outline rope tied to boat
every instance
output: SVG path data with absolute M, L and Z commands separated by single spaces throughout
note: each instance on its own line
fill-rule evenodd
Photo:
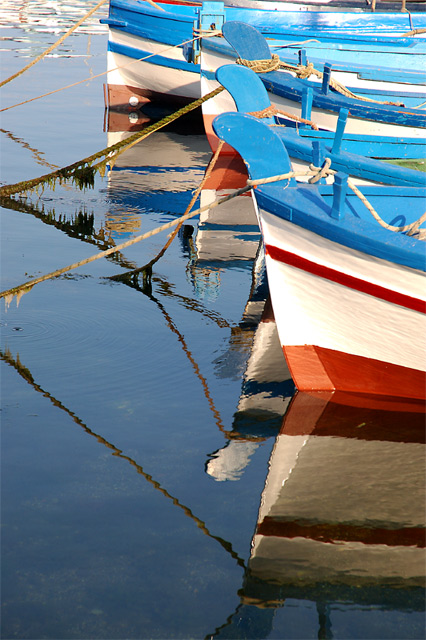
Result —
M 401 37 L 409 37 L 417 35 L 426 33 L 426 28 L 416 28 L 402 34 Z
M 16 294 L 19 297 L 31 290 L 33 286 L 47 280 L 61 275 L 72 270 L 122 250 L 145 239 L 147 239 L 165 230 L 181 224 L 185 221 L 203 212 L 216 207 L 238 196 L 251 190 L 251 186 L 247 185 L 231 194 L 225 196 L 214 202 L 189 212 L 178 218 L 153 229 L 143 234 L 137 236 L 125 242 L 98 253 L 90 257 L 62 268 L 56 270 L 48 274 L 41 276 L 22 284 L 0 292 L 0 298 L 5 298 L 6 304 L 9 305 L 12 299 Z
M 211 92 L 169 115 L 140 132 L 136 132 L 124 140 L 108 147 L 72 164 L 36 178 L 9 185 L 0 186 L 0 198 L 9 198 L 13 195 L 34 190 L 39 188 L 43 188 L 46 184 L 52 187 L 58 182 L 62 184 L 69 180 L 73 181 L 79 188 L 93 187 L 95 175 L 97 171 L 103 176 L 108 163 L 112 164 L 117 153 L 124 148 L 128 148 L 185 114 L 197 108 L 207 100 L 224 90 L 221 85 Z M 97 163 L 93 164 L 98 158 L 104 158 Z
M 381 101 L 366 97 L 356 94 L 334 78 L 330 77 L 329 84 L 335 91 L 346 97 L 372 103 L 404 107 L 404 103 L 400 102 L 386 101 Z M 301 79 L 306 79 L 313 75 L 320 80 L 322 80 L 324 74 L 315 68 L 313 64 L 308 62 L 306 65 L 290 65 L 292 64 L 282 62 L 280 68 L 286 71 L 292 71 Z
M 238 57 L 235 63 L 247 67 L 258 73 L 265 73 L 279 69 L 281 65 L 280 57 L 277 54 L 273 53 L 271 58 L 267 59 L 249 60 Z
M 312 75 L 316 76 L 318 79 L 322 80 L 324 74 L 315 68 L 313 64 L 309 62 L 305 65 L 300 64 L 295 65 L 281 61 L 278 54 L 272 53 L 270 59 L 249 60 L 238 57 L 236 63 L 250 68 L 257 73 L 266 73 L 280 69 L 284 71 L 293 72 L 299 79 L 307 79 Z M 384 101 L 376 100 L 355 94 L 341 83 L 332 77 L 330 79 L 330 86 L 337 92 L 345 96 L 362 101 L 378 104 L 382 104 L 402 107 L 406 106 L 402 102 Z
M 271 105 L 262 110 L 250 112 L 248 114 L 260 119 L 268 117 L 272 117 L 279 114 L 297 122 L 303 123 L 307 124 L 311 126 L 313 130 L 318 130 L 318 125 L 311 120 L 306 119 L 294 114 L 285 111 L 277 108 L 275 104 L 271 102 Z
M 403 233 L 422 241 L 426 240 L 426 229 L 420 229 L 420 227 L 426 220 L 426 212 L 416 221 L 408 225 L 400 226 L 391 225 L 384 221 L 364 195 L 350 178 L 348 180 L 348 186 L 363 203 L 378 223 L 383 227 L 391 231 L 398 233 Z M 323 165 L 319 168 L 313 164 L 309 165 L 309 170 L 302 172 L 296 172 L 292 171 L 287 173 L 256 180 L 247 180 L 247 185 L 254 187 L 260 185 L 289 179 L 293 177 L 312 175 L 308 182 L 312 184 L 319 181 L 319 179 L 330 175 L 335 175 L 337 172 L 331 169 L 331 158 L 325 158 Z
M 309 169 L 317 171 L 316 175 L 312 176 L 308 181 L 310 184 L 314 184 L 324 177 L 331 174 L 330 173 L 331 159 L 327 157 L 324 161 L 322 167 L 315 167 L 312 163 Z
M 210 210 L 223 204 L 234 198 L 244 194 L 259 185 L 285 180 L 295 177 L 304 177 L 311 175 L 314 179 L 317 175 L 319 179 L 328 175 L 333 175 L 337 172 L 329 168 L 331 160 L 326 158 L 321 168 L 311 164 L 307 170 L 298 172 L 292 171 L 282 174 L 255 180 L 248 179 L 245 186 L 228 195 L 200 208 L 190 211 L 182 216 L 118 245 L 112 247 L 95 255 L 22 284 L 0 292 L 0 299 L 4 297 L 7 306 L 16 295 L 19 302 L 21 296 L 28 292 L 37 284 L 60 275 L 84 265 L 112 254 L 175 226 L 181 226 L 183 222 L 205 211 Z M 396 227 L 384 222 L 368 201 L 350 179 L 347 184 L 361 200 L 373 215 L 379 224 L 392 231 L 405 233 L 420 240 L 426 240 L 426 229 L 419 230 L 420 225 L 426 221 L 426 213 L 413 223 L 402 227 Z M 160 258 L 170 243 L 166 243 L 163 251 L 159 253 Z

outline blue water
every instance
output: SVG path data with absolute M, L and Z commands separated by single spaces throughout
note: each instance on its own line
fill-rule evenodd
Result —
M 203 255 L 195 218 L 154 267 L 151 284 L 141 278 L 110 279 L 145 265 L 166 243 L 167 232 L 38 285 L 21 298 L 1 307 L 2 472 L 1 515 L 2 638 L 42 639 L 338 638 L 380 639 L 424 638 L 424 573 L 417 545 L 375 545 L 366 561 L 366 544 L 350 542 L 357 570 L 339 565 L 339 542 L 319 544 L 319 564 L 293 550 L 272 557 L 273 566 L 281 567 L 279 576 L 264 567 L 258 575 L 252 545 L 264 494 L 278 468 L 271 458 L 289 400 L 294 391 L 278 347 L 257 375 L 249 368 L 268 350 L 254 348 L 263 328 L 258 323 L 267 294 L 263 278 L 253 291 L 255 256 L 260 234 L 250 224 L 228 233 L 238 244 L 213 242 Z M 84 192 L 69 184 L 31 194 L 1 207 L 1 291 L 75 262 L 171 220 L 184 212 L 211 156 L 198 120 L 160 131 L 122 156 L 115 169 Z M 100 150 L 141 115 L 124 116 L 118 123 L 105 115 L 101 76 L 68 89 L 1 113 L 1 185 L 42 175 Z M 319 501 L 332 506 L 331 523 L 339 518 L 341 486 L 367 525 L 388 531 L 418 528 L 424 514 L 424 439 L 421 426 L 414 420 L 412 438 L 377 436 L 372 441 L 332 435 L 330 446 L 336 442 L 357 467 L 380 468 L 367 479 L 331 473 L 341 458 L 330 459 L 331 483 Z M 1 109 L 106 71 L 106 33 L 96 24 L 101 10 L 85 29 L 73 35 L 51 55 L 2 88 Z M 10 76 L 58 39 L 60 34 L 96 3 L 30 2 L 18 9 L 12 1 L 3 4 L 1 79 Z M 287 497 L 309 504 L 310 487 L 319 486 L 320 453 L 306 446 L 300 454 L 299 474 L 292 470 Z M 324 577 L 323 547 L 334 553 L 334 578 Z M 280 518 L 298 520 L 297 509 L 289 503 Z M 303 518 L 318 521 L 313 503 Z M 369 429 L 382 422 L 368 413 Z

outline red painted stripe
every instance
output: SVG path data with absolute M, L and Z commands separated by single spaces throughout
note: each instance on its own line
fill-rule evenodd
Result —
M 266 245 L 265 250 L 273 259 L 295 267 L 350 288 L 407 308 L 425 314 L 426 312 L 426 303 L 422 300 L 385 288 L 349 275 L 336 270 L 314 262 L 280 248 L 270 245 Z
M 366 527 L 344 523 L 303 523 L 296 521 L 281 521 L 272 517 L 266 516 L 264 520 L 258 525 L 256 534 L 291 539 L 299 537 L 329 543 L 340 541 L 349 542 L 360 542 L 367 545 L 385 545 L 389 547 L 408 546 L 425 548 L 425 529 L 421 527 L 408 527 L 396 529 L 389 529 L 374 527 Z

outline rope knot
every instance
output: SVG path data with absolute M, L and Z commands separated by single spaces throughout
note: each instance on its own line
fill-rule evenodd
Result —
M 297 68 L 296 74 L 300 79 L 304 79 L 308 78 L 312 75 L 316 75 L 315 72 L 316 71 L 314 67 L 313 63 L 310 62 L 306 65 L 298 65 Z
M 272 54 L 272 57 L 269 59 L 249 60 L 238 57 L 235 63 L 247 67 L 258 73 L 265 73 L 276 70 L 280 67 L 280 62 L 278 54 Z
M 317 182 L 322 178 L 330 174 L 329 170 L 331 165 L 331 159 L 327 157 L 324 161 L 322 167 L 317 167 L 312 164 L 308 168 L 313 171 L 317 171 L 316 175 L 312 176 L 308 181 L 311 185 Z

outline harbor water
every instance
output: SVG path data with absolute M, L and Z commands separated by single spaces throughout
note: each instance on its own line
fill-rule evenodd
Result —
M 139 270 L 163 248 L 170 230 L 34 286 L 21 296 L 1 300 L 1 637 L 5 639 L 280 639 L 421 639 L 425 638 L 424 559 L 425 472 L 424 417 L 415 412 L 312 404 L 295 391 L 279 344 L 269 302 L 258 229 L 248 196 L 186 222 L 150 274 Z M 1 200 L 1 291 L 87 258 L 182 216 L 201 182 L 211 155 L 198 113 L 159 130 L 120 155 L 103 177 L 97 173 L 93 188 L 80 189 L 70 182 Z M 105 5 L 41 62 L 1 88 L 1 186 L 35 178 L 88 156 L 155 122 L 166 113 L 164 106 L 152 105 L 132 113 L 108 113 L 104 106 L 107 30 L 98 20 L 108 12 Z M 49 47 L 96 3 L 37 0 L 3 0 L 0 11 L 1 81 L 14 74 Z

